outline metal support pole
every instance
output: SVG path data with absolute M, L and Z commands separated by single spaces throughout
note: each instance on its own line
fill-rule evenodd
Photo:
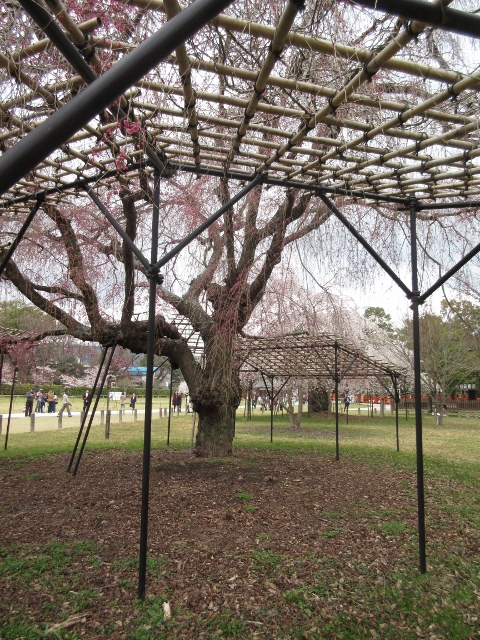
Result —
M 111 393 L 112 381 L 110 377 L 107 380 L 107 403 L 106 410 L 105 433 L 105 439 L 109 440 L 110 432 L 111 413 L 110 410 L 110 397 Z
M 171 366 L 170 386 L 169 391 L 169 406 L 168 413 L 167 434 L 167 446 L 169 446 L 170 442 L 170 436 L 171 420 L 172 402 L 172 398 L 173 376 L 173 367 Z
M 258 175 L 246 185 L 234 196 L 211 216 L 201 224 L 191 233 L 187 236 L 175 247 L 161 258 L 154 266 L 159 269 L 166 264 L 185 247 L 189 244 L 220 217 L 247 194 L 257 185 L 265 181 L 267 174 L 263 173 Z
M 399 404 L 398 380 L 396 376 L 394 379 L 395 407 L 396 430 L 396 442 L 397 452 L 399 452 L 399 412 L 398 410 Z
M 103 214 L 104 214 L 108 221 L 121 237 L 124 243 L 127 244 L 144 268 L 148 271 L 150 265 L 148 261 L 132 240 L 103 203 L 91 188 L 85 184 L 84 189 Z
M 7 425 L 6 435 L 4 449 L 7 450 L 10 424 L 12 411 L 14 392 L 15 385 L 18 368 L 16 366 L 14 369 L 14 376 L 13 376 L 11 392 L 9 410 Z
M 35 0 L 19 0 L 19 2 L 24 9 L 38 25 L 51 41 L 65 57 L 86 83 L 90 84 L 96 80 L 97 76 L 81 54 L 78 48 L 68 38 L 60 26 L 54 19 L 52 15 Z M 157 155 L 155 151 L 147 141 L 145 148 L 146 155 L 155 166 L 161 171 L 165 170 L 165 165 Z M 109 111 L 116 117 L 123 119 L 129 117 L 122 108 L 117 106 L 117 114 L 111 106 Z M 121 97 L 120 102 L 125 99 Z
M 355 228 L 323 192 L 319 192 L 318 196 L 337 218 L 349 231 L 356 239 L 367 251 L 398 286 L 405 292 L 407 296 L 411 296 L 411 291 L 409 289 L 398 276 L 386 263 Z
M 270 432 L 271 438 L 271 442 L 273 442 L 273 411 L 274 391 L 274 376 L 271 376 L 271 389 L 270 406 L 271 430 L 270 428 L 271 434 Z M 299 397 L 299 401 L 300 403 L 300 399 Z
M 415 200 L 412 195 L 410 210 L 411 252 L 412 274 L 412 288 L 413 294 L 411 308 L 413 312 L 414 380 L 415 406 L 416 441 L 417 485 L 418 526 L 419 544 L 419 568 L 421 573 L 426 573 L 426 548 L 425 525 L 424 480 L 423 455 L 422 418 L 421 393 L 421 370 L 420 347 L 419 308 L 419 302 L 417 254 L 416 223 L 416 213 Z
M 420 21 L 438 28 L 468 36 L 478 37 L 480 34 L 480 17 L 475 14 L 447 7 L 446 3 L 432 3 L 425 0 L 402 0 L 402 3 L 397 0 L 362 0 L 362 4 L 376 10 L 388 13 L 409 20 Z
M 44 199 L 44 195 L 39 196 L 35 204 L 28 215 L 17 235 L 10 246 L 0 266 L 0 276 L 4 270 L 29 227 L 35 216 L 40 206 Z
M 158 270 L 154 265 L 149 271 L 149 300 L 148 323 L 147 356 L 147 367 L 145 393 L 145 410 L 142 476 L 142 494 L 139 565 L 138 596 L 141 601 L 145 599 L 148 524 L 149 494 L 151 439 L 154 364 L 155 346 L 155 320 L 157 281 Z M 158 245 L 159 206 L 160 188 L 160 173 L 155 169 L 154 174 L 154 189 L 151 240 L 151 266 L 157 262 Z
M 338 364 L 338 344 L 339 343 L 335 342 L 335 349 L 334 353 L 335 365 L 335 419 L 336 447 L 336 460 L 339 461 L 339 418 L 338 399 L 339 387 Z
M 73 476 L 75 476 L 78 470 L 79 466 L 86 444 L 88 437 L 93 421 L 95 414 L 103 389 L 113 357 L 115 351 L 116 345 L 116 341 L 111 347 L 111 349 L 107 363 L 102 377 L 93 409 L 91 413 L 89 421 L 80 450 L 78 455 L 73 473 Z
M 93 395 L 95 394 L 98 383 L 108 349 L 108 347 L 104 347 L 100 364 L 97 373 L 95 381 L 92 389 L 87 400 L 87 404 L 86 409 L 81 415 L 81 423 L 79 431 L 69 463 L 67 468 L 67 472 L 70 472 L 78 447 L 85 423 L 88 414 L 92 399 Z

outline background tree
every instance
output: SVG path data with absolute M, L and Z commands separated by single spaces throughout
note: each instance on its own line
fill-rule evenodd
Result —
M 446 398 L 455 392 L 460 383 L 464 383 L 476 378 L 480 367 L 480 352 L 473 345 L 470 333 L 455 314 L 447 313 L 439 315 L 427 311 L 420 316 L 421 363 L 424 391 L 429 397 L 432 409 L 441 414 L 440 408 L 444 403 Z M 408 349 L 412 350 L 411 321 L 407 319 L 399 331 L 399 338 Z M 443 307 L 445 312 L 448 307 Z

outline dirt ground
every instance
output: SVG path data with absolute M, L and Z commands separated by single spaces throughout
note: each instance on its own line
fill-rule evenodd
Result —
M 331 597 L 340 575 L 367 573 L 379 585 L 384 585 L 387 572 L 405 570 L 417 565 L 415 479 L 410 472 L 377 469 L 310 453 L 291 455 L 243 450 L 230 460 L 202 461 L 182 451 L 153 451 L 151 461 L 148 555 L 147 600 L 158 605 L 158 618 L 145 612 L 137 601 L 142 453 L 115 451 L 85 453 L 76 478 L 67 473 L 68 454 L 26 459 L 4 459 L 0 461 L 1 494 L 0 547 L 18 546 L 24 559 L 44 557 L 49 544 L 60 543 L 69 566 L 31 575 L 20 588 L 19 578 L 11 574 L 0 580 L 0 619 L 5 621 L 22 615 L 40 630 L 56 624 L 72 633 L 57 638 L 186 638 L 235 637 L 288 638 L 281 631 L 296 625 L 305 631 L 303 638 L 314 637 L 319 624 L 328 624 L 343 606 L 344 613 L 368 625 L 368 617 L 353 600 Z M 406 532 L 388 536 L 377 526 L 382 513 L 404 524 Z M 162 602 L 167 601 L 173 616 L 170 623 L 163 622 Z M 76 554 L 74 543 L 90 540 L 89 552 Z M 303 609 L 299 597 L 307 584 L 312 597 Z M 449 535 L 441 530 L 435 536 Z

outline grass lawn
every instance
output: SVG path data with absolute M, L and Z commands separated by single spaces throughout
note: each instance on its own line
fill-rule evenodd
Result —
M 399 416 L 400 453 L 396 451 L 395 419 L 350 415 L 349 425 L 340 417 L 340 462 L 335 461 L 335 420 L 304 418 L 301 429 L 289 429 L 286 416 L 274 416 L 273 444 L 270 440 L 270 414 L 258 415 L 248 422 L 238 410 L 233 458 L 222 460 L 198 460 L 188 455 L 193 417 L 185 414 L 171 418 L 170 447 L 166 448 L 167 418 L 155 419 L 152 426 L 151 500 L 147 594 L 145 602 L 136 601 L 138 529 L 143 420 L 112 425 L 108 442 L 101 425 L 93 426 L 84 458 L 75 482 L 64 470 L 79 427 L 50 430 L 10 434 L 8 451 L 0 450 L 0 475 L 3 497 L 0 540 L 0 639 L 11 640 L 51 637 L 66 640 L 103 637 L 133 640 L 172 638 L 359 639 L 370 638 L 448 640 L 480 638 L 479 526 L 480 522 L 480 420 L 451 416 L 438 428 L 433 416 L 424 416 L 424 447 L 428 574 L 419 574 L 416 527 L 415 428 L 413 417 Z

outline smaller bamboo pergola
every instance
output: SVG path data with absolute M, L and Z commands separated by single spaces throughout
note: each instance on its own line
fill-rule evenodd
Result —
M 241 371 L 257 371 L 268 377 L 328 378 L 334 380 L 335 376 L 355 378 L 376 377 L 398 377 L 402 372 L 392 364 L 372 358 L 344 338 L 340 338 L 326 333 L 311 335 L 304 332 L 280 336 L 239 338 L 237 344 L 237 358 L 241 363 Z
M 237 366 L 240 371 L 246 373 L 256 373 L 261 375 L 270 398 L 271 428 L 271 440 L 273 440 L 273 401 L 288 381 L 292 378 L 300 378 L 312 380 L 328 379 L 333 381 L 335 398 L 336 446 L 336 459 L 339 460 L 339 415 L 338 408 L 339 384 L 345 377 L 359 379 L 375 377 L 395 401 L 397 445 L 398 450 L 398 380 L 405 375 L 405 371 L 394 365 L 372 358 L 344 338 L 339 338 L 327 333 L 312 335 L 302 332 L 280 336 L 239 338 L 236 347 Z M 274 394 L 274 378 L 281 378 L 283 382 Z

